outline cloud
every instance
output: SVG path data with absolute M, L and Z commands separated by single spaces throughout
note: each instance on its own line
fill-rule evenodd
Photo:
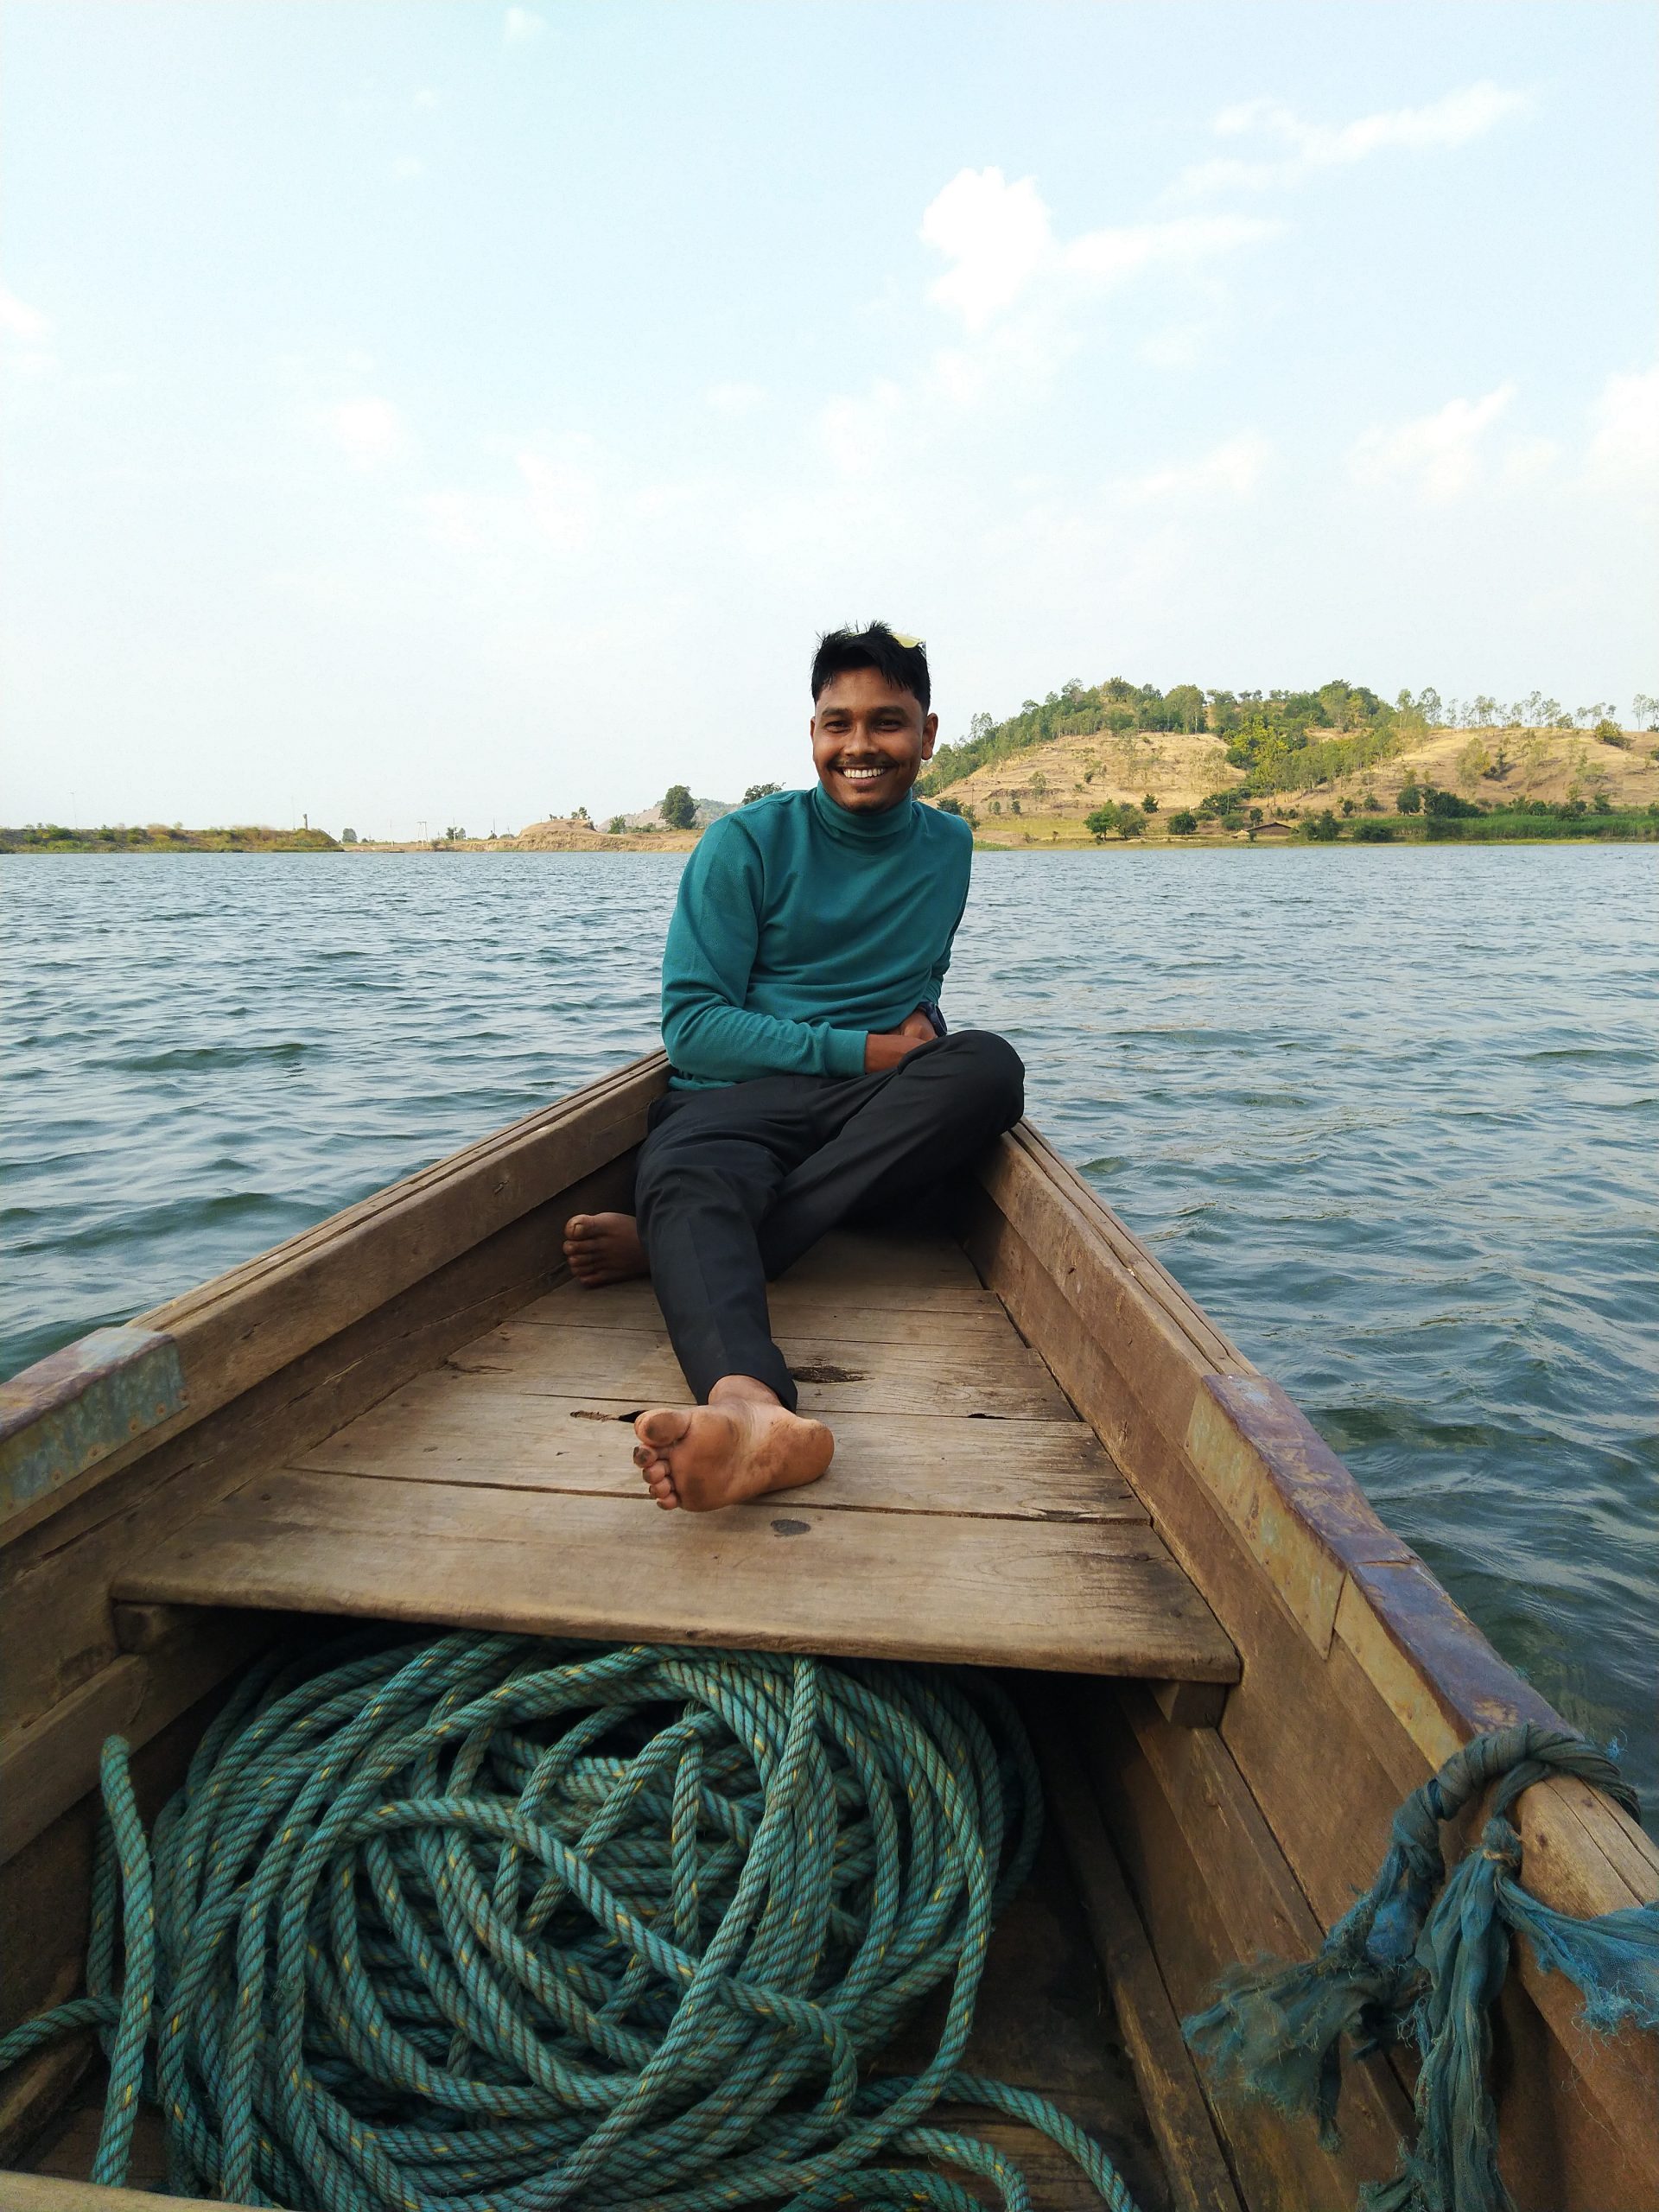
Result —
M 1080 290 L 1109 289 L 1159 263 L 1189 263 L 1256 243 L 1277 232 L 1277 224 L 1243 216 L 1192 216 L 1084 232 L 1067 242 L 1056 238 L 1049 210 L 1031 176 L 1010 183 L 999 168 L 963 170 L 941 190 L 924 213 L 919 236 L 950 264 L 930 288 L 930 298 L 958 317 L 969 332 L 982 332 L 1042 284 Z
M 561 553 L 575 552 L 587 546 L 600 513 L 601 501 L 597 447 L 592 440 L 578 435 L 560 442 L 551 451 L 526 448 L 515 454 L 515 464 L 527 493 L 531 513 L 539 536 Z
M 884 467 L 892 450 L 893 435 L 905 405 L 905 395 L 899 385 L 882 378 L 861 396 L 840 396 L 825 405 L 818 419 L 819 435 L 832 464 L 844 478 L 871 477 Z
M 544 18 L 532 10 L 515 5 L 505 10 L 503 23 L 503 39 L 506 44 L 528 44 L 539 40 L 545 33 L 547 25 Z
M 1257 432 L 1245 432 L 1221 443 L 1195 461 L 1157 469 L 1122 481 L 1114 487 L 1120 501 L 1129 504 L 1154 503 L 1164 505 L 1180 499 L 1223 496 L 1243 501 L 1254 493 L 1273 454 L 1269 442 Z
M 752 413 L 766 404 L 768 395 L 764 386 L 751 382 L 734 380 L 717 383 L 709 387 L 704 395 L 705 404 L 715 413 L 729 417 L 740 417 Z
M 931 298 L 957 314 L 970 330 L 979 328 L 1014 302 L 1039 270 L 1053 263 L 1058 252 L 1048 208 L 1039 195 L 1034 179 L 1027 177 L 1009 185 L 1001 168 L 962 169 L 925 209 L 919 231 L 922 240 L 944 256 L 950 266 L 930 288 Z
M 563 563 L 569 556 L 591 550 L 603 529 L 626 525 L 634 515 L 662 512 L 669 503 L 657 486 L 631 498 L 614 487 L 615 469 L 595 440 L 583 434 L 572 434 L 548 442 L 521 446 L 512 454 L 512 475 L 505 484 L 486 488 L 446 488 L 425 493 L 416 502 L 437 543 L 474 557 L 497 575 L 517 575 L 521 585 L 548 574 L 547 563 Z
M 1521 488 L 1539 481 L 1549 474 L 1560 457 L 1560 448 L 1556 442 L 1542 435 L 1515 440 L 1503 456 L 1499 473 L 1501 483 L 1511 488 Z
M 1217 158 L 1187 168 L 1172 189 L 1185 197 L 1228 188 L 1261 188 L 1293 185 L 1319 171 L 1355 164 L 1384 150 L 1421 151 L 1462 146 L 1485 134 L 1505 118 L 1529 111 L 1532 104 L 1529 94 L 1483 80 L 1423 105 L 1379 111 L 1339 125 L 1308 124 L 1281 103 L 1261 99 L 1224 109 L 1215 118 L 1213 128 L 1221 137 L 1275 139 L 1287 151 L 1272 159 Z
M 1356 482 L 1372 488 L 1402 481 L 1411 486 L 1427 505 L 1446 504 L 1461 496 L 1477 480 L 1485 434 L 1510 407 L 1517 394 L 1515 384 L 1508 380 L 1478 399 L 1454 398 L 1436 412 L 1390 427 L 1371 426 L 1357 441 L 1349 455 L 1349 471 Z
M 55 365 L 53 319 L 4 288 L 0 288 L 0 346 L 8 365 L 29 375 L 44 373 Z
M 29 305 L 8 290 L 0 288 L 0 334 L 26 344 L 39 345 L 49 338 L 53 325 L 50 318 L 42 311 Z
M 366 470 L 397 459 L 407 448 L 407 430 L 399 410 L 384 398 L 365 395 L 339 403 L 325 411 L 324 423 L 336 443 L 353 467 Z
M 1592 478 L 1616 487 L 1643 480 L 1659 479 L 1659 365 L 1645 371 L 1618 372 L 1609 377 L 1592 410 L 1592 434 L 1588 458 Z
M 410 104 L 412 108 L 417 111 L 433 111 L 441 104 L 438 91 L 431 87 L 422 87 L 414 93 Z
M 391 165 L 391 175 L 395 181 L 409 181 L 418 178 L 425 174 L 425 164 L 416 156 L 405 155 L 396 158 Z

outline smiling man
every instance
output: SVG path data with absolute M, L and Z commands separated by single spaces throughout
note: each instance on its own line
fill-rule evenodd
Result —
M 637 1173 L 636 1212 L 573 1217 L 564 1247 L 575 1275 L 591 1288 L 648 1271 L 696 1406 L 653 1408 L 637 1417 L 635 1459 L 659 1506 L 703 1510 L 820 1478 L 835 1448 L 828 1427 L 798 1414 L 794 1380 L 770 1332 L 766 1287 L 839 1222 L 904 1202 L 981 1151 L 1022 1112 L 1023 1066 L 1010 1046 L 988 1032 L 946 1033 L 937 1005 L 969 888 L 972 836 L 967 822 L 917 804 L 912 789 L 937 740 L 925 649 L 879 623 L 822 639 L 812 667 L 814 786 L 765 798 L 712 823 L 685 867 L 664 957 L 663 1033 L 672 1065 L 669 1091 L 653 1108 Z

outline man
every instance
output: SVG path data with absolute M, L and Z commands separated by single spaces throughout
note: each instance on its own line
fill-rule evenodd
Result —
M 670 1090 L 652 1109 L 636 1178 L 636 1213 L 573 1217 L 563 1247 L 577 1281 L 592 1287 L 649 1271 L 677 1357 L 698 1404 L 641 1413 L 634 1458 L 659 1506 L 702 1510 L 819 1478 L 835 1448 L 827 1427 L 798 1414 L 794 1381 L 770 1333 L 766 1287 L 843 1218 L 897 1204 L 976 1155 L 1022 1112 L 1023 1067 L 1011 1046 L 989 1033 L 946 1033 L 936 1007 L 969 888 L 972 835 L 966 821 L 918 804 L 911 791 L 938 735 L 925 648 L 879 624 L 823 638 L 812 666 L 814 787 L 766 797 L 712 823 L 685 866 L 664 957 L 663 1035 L 672 1065 Z

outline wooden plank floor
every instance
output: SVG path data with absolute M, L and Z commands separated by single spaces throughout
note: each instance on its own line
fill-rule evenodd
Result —
M 1237 1657 L 1203 1600 L 1163 1548 L 1137 1499 L 957 1247 L 945 1241 L 845 1235 L 830 1238 L 772 1291 L 773 1326 L 799 1382 L 802 1409 L 829 1418 L 838 1440 L 832 1469 L 818 1484 L 705 1516 L 659 1511 L 632 1465 L 628 1421 L 642 1406 L 687 1398 L 648 1284 L 556 1290 L 408 1384 L 286 1468 L 260 1476 L 130 1564 L 115 1586 L 120 1598 L 302 1610 L 593 1637 L 659 1639 L 1213 1681 L 1236 1679 Z

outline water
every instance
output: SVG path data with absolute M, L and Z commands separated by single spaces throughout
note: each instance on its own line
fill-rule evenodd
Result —
M 1650 848 L 985 855 L 945 999 L 953 1022 L 1000 1027 L 1026 1055 L 1034 1117 L 1250 1356 L 1285 1386 L 1505 1656 L 1583 1729 L 1622 1740 L 1627 1770 L 1659 1810 L 1659 863 Z M 176 1293 L 654 1044 L 658 959 L 681 864 L 676 855 L 92 856 L 0 861 L 9 930 L 3 1372 Z

